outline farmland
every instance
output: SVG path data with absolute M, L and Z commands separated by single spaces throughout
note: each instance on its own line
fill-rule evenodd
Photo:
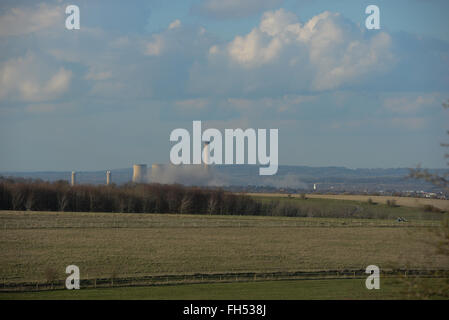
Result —
M 441 209 L 442 210 L 449 211 L 449 200 L 407 197 L 389 196 L 359 195 L 330 194 L 307 194 L 306 197 L 310 199 L 327 199 L 340 200 L 353 201 L 361 203 L 366 203 L 370 199 L 375 203 L 386 204 L 388 200 L 393 200 L 400 206 L 404 206 L 410 208 L 422 208 L 426 205 L 431 205 Z M 297 198 L 301 196 L 297 194 L 293 195 L 274 193 L 249 193 L 248 195 L 255 197 L 284 198 L 288 197 Z
M 101 279 L 109 286 L 121 279 L 132 279 L 127 283 L 143 285 L 156 284 L 172 284 L 181 297 L 189 292 L 195 297 L 203 297 L 195 291 L 202 286 L 223 286 L 224 292 L 243 292 L 272 284 L 274 296 L 282 283 L 286 286 L 284 294 L 291 293 L 291 298 L 303 296 L 305 291 L 298 291 L 291 286 L 304 276 L 292 276 L 295 272 L 316 273 L 299 287 L 311 285 L 310 297 L 328 297 L 320 287 L 320 281 L 329 281 L 331 287 L 337 283 L 343 288 L 360 285 L 364 277 L 363 270 L 370 264 L 378 265 L 383 270 L 420 270 L 424 272 L 449 269 L 449 257 L 437 253 L 434 244 L 438 241 L 434 232 L 445 215 L 439 212 L 426 212 L 420 207 L 390 207 L 382 204 L 336 199 L 307 199 L 275 197 L 257 197 L 261 202 L 279 201 L 314 214 L 336 212 L 335 217 L 296 217 L 274 216 L 168 214 L 67 212 L 0 211 L 0 247 L 2 251 L 0 277 L 3 287 L 18 291 L 29 290 L 30 285 L 42 288 L 51 281 L 59 281 L 59 288 L 63 287 L 66 265 L 75 264 L 80 268 L 82 281 L 90 281 L 89 289 L 78 297 L 97 297 L 104 290 L 116 290 L 112 295 L 123 295 L 125 288 L 94 289 Z M 0 293 L 0 298 L 17 297 L 32 298 L 40 295 L 51 298 L 54 293 L 5 293 Z M 147 289 L 131 288 L 130 297 L 153 296 Z M 394 296 L 401 286 L 389 278 L 391 289 L 382 298 Z M 340 217 L 340 212 L 346 215 L 355 207 L 365 218 Z M 357 291 L 346 294 L 348 298 L 369 298 L 366 293 Z M 168 289 L 157 288 L 154 294 L 165 299 Z M 407 222 L 395 221 L 398 216 L 407 217 Z M 331 271 L 331 277 L 319 273 Z M 211 283 L 196 283 L 199 275 L 202 281 Z M 68 297 L 58 289 L 61 298 Z M 257 279 L 257 284 L 244 282 Z M 240 282 L 230 286 L 224 282 Z M 284 281 L 263 281 L 267 279 Z M 279 290 L 278 297 L 284 297 Z
M 375 209 L 387 212 L 386 217 L 398 215 L 407 216 L 409 220 L 405 223 L 397 222 L 394 218 L 374 219 L 300 217 L 246 216 L 156 214 L 0 211 L 0 245 L 2 252 L 0 278 L 4 285 L 27 283 L 45 284 L 48 280 L 49 270 L 54 270 L 56 279 L 62 280 L 66 276 L 64 272 L 67 265 L 74 264 L 80 267 L 82 279 L 114 279 L 163 275 L 168 276 L 202 274 L 256 273 L 339 270 L 361 270 L 372 264 L 376 264 L 383 270 L 403 269 L 424 270 L 449 269 L 449 261 L 447 257 L 437 254 L 433 244 L 436 240 L 433 229 L 437 228 L 443 215 L 436 216 L 416 208 L 392 208 L 378 204 Z M 352 204 L 351 200 L 309 199 L 307 204 L 326 208 Z M 302 200 L 284 199 L 283 201 L 298 201 Z M 9 294 L 1 293 L 3 298 Z M 361 205 L 356 201 L 352 205 Z M 432 219 L 426 219 L 428 213 Z

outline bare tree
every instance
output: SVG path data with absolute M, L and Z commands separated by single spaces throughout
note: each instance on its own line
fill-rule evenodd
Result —
M 12 209 L 15 210 L 22 210 L 25 197 L 23 190 L 23 188 L 19 185 L 17 185 L 12 188 L 11 196 L 12 194 Z
M 29 192 L 29 193 L 26 198 L 25 204 L 25 208 L 28 212 L 29 211 L 33 210 L 35 200 L 35 196 L 33 192 Z
M 65 211 L 68 205 L 69 199 L 68 192 L 62 192 L 64 193 L 59 193 L 57 194 L 58 206 L 59 211 Z
M 207 213 L 211 215 L 211 214 L 215 214 L 217 210 L 218 205 L 218 201 L 217 201 L 216 197 L 212 196 L 211 195 L 208 202 Z
M 192 208 L 192 199 L 190 195 L 186 193 L 182 199 L 180 207 L 180 213 L 183 214 L 190 213 L 190 212 Z

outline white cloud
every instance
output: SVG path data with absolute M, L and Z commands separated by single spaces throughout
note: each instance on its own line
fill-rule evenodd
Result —
M 156 34 L 152 34 L 150 40 L 143 41 L 144 45 L 144 55 L 164 57 L 171 54 L 176 60 L 183 59 L 197 59 L 202 56 L 206 56 L 208 50 L 212 43 L 210 39 L 210 36 L 204 27 L 196 26 L 183 25 L 180 20 L 174 20 L 166 29 L 161 32 Z
M 297 33 L 300 29 L 300 25 L 298 19 L 296 15 L 283 9 L 280 9 L 276 11 L 271 11 L 265 12 L 260 23 L 259 29 L 270 36 L 285 35 L 289 32 Z
M 50 66 L 46 65 L 32 54 L 14 59 L 9 60 L 0 65 L 0 100 L 9 99 L 27 101 L 41 101 L 50 100 L 55 98 L 66 92 L 70 84 L 72 72 L 61 67 L 57 70 Z
M 37 32 L 51 27 L 60 24 L 60 28 L 64 28 L 64 12 L 61 6 L 50 6 L 44 3 L 42 3 L 34 7 L 29 6 L 17 8 L 12 8 L 5 13 L 0 18 L 0 36 L 14 36 L 27 34 Z
M 283 9 L 266 12 L 263 16 L 259 25 L 246 35 L 236 37 L 225 46 L 210 46 L 209 55 L 212 60 L 224 59 L 257 73 L 257 69 L 269 68 L 276 66 L 280 78 L 285 71 L 292 72 L 292 68 L 305 78 L 309 78 L 308 88 L 297 87 L 297 89 L 327 90 L 334 89 L 346 84 L 352 84 L 366 77 L 382 73 L 390 68 L 395 60 L 391 50 L 391 38 L 387 33 L 381 32 L 370 38 L 353 23 L 345 19 L 339 13 L 324 12 L 314 17 L 302 26 L 296 15 Z M 272 80 L 279 82 L 275 75 Z
M 267 63 L 279 56 L 279 53 L 282 47 L 281 41 L 277 38 L 268 39 L 257 29 L 253 29 L 249 34 L 243 37 L 238 36 L 228 45 L 228 53 L 231 58 L 246 67 L 253 67 Z
M 181 21 L 178 19 L 175 20 L 169 24 L 168 30 L 169 29 L 173 29 L 177 28 L 181 26 Z

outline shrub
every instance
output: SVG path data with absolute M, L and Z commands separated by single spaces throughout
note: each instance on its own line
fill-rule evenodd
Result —
M 443 213 L 444 211 L 432 205 L 428 204 L 427 204 L 423 206 L 423 210 L 426 212 L 432 212 L 439 213 Z
M 392 207 L 399 207 L 399 205 L 397 205 L 396 200 L 392 199 L 391 200 L 387 200 L 386 202 L 387 206 Z
M 45 279 L 47 283 L 51 284 L 52 287 L 52 289 L 54 284 L 58 278 L 58 272 L 52 267 L 48 267 L 45 269 L 44 276 L 45 274 Z

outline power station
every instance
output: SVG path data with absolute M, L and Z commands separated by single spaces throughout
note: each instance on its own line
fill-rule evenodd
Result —
M 176 183 L 181 183 L 185 184 L 194 183 L 201 183 L 202 181 L 206 181 L 212 177 L 211 169 L 208 163 L 210 159 L 209 154 L 209 142 L 205 142 L 203 152 L 203 165 L 179 165 L 155 163 L 151 165 L 151 172 L 148 168 L 147 164 L 133 164 L 132 169 L 132 176 L 131 181 L 134 183 L 161 183 L 165 184 Z M 107 170 L 102 173 L 104 178 L 100 178 L 98 177 L 94 183 L 104 183 L 108 186 L 112 184 L 112 170 Z M 76 171 L 72 171 L 70 180 L 69 181 L 71 186 L 77 185 L 78 175 Z M 123 182 L 123 175 L 118 172 L 116 179 L 118 183 Z
M 154 178 L 159 176 L 163 173 L 164 167 L 164 165 L 162 164 L 152 164 L 151 173 L 151 177 Z
M 137 183 L 142 183 L 146 182 L 147 178 L 147 165 L 145 164 L 134 164 L 133 167 L 133 171 L 132 182 Z

